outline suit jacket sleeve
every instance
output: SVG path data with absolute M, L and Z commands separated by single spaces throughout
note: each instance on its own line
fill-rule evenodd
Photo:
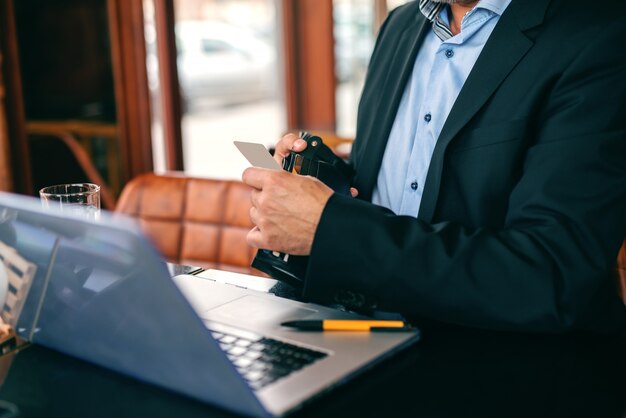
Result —
M 309 263 L 304 293 L 307 298 L 318 301 L 343 303 L 352 308 L 376 308 L 401 312 L 410 317 L 423 317 L 457 324 L 496 329 L 554 332 L 577 329 L 624 333 L 626 310 L 617 295 L 612 275 L 616 254 L 626 232 L 626 54 L 611 51 L 609 46 L 626 36 L 623 25 L 607 25 L 598 36 L 581 46 L 560 77 L 542 85 L 550 84 L 540 108 L 534 108 L 527 122 L 535 127 L 533 137 L 526 139 L 519 176 L 507 197 L 501 223 L 497 225 L 471 225 L 463 220 L 463 212 L 454 220 L 440 219 L 430 222 L 394 214 L 370 203 L 333 194 L 325 208 L 315 237 Z M 446 158 L 443 170 L 454 170 L 454 160 Z M 437 209 L 447 204 L 438 200 Z M 493 100 L 486 106 L 499 106 Z

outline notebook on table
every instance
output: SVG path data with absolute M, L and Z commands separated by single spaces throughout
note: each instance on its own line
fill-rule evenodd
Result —
M 264 291 L 246 288 L 245 283 L 264 279 L 209 270 L 204 276 L 180 275 L 172 278 L 158 253 L 132 221 L 103 213 L 98 221 L 74 218 L 62 213 L 41 210 L 38 200 L 9 194 L 0 194 L 0 240 L 38 267 L 17 324 L 17 333 L 30 341 L 241 414 L 249 416 L 280 416 L 296 409 L 315 397 L 419 339 L 419 331 L 394 333 L 342 332 L 303 332 L 280 326 L 283 321 L 306 319 L 357 319 L 358 315 L 333 308 L 286 299 Z

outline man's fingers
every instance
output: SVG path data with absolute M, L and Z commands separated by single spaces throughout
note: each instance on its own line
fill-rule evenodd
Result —
M 276 145 L 275 150 L 274 157 L 277 162 L 282 165 L 282 161 L 291 151 L 300 152 L 306 148 L 307 144 L 304 140 L 300 139 L 297 135 L 293 133 L 289 133 L 284 136 Z
M 276 144 L 274 156 L 278 163 L 282 165 L 283 158 L 287 156 L 293 147 L 294 143 L 298 138 L 297 134 L 290 133 L 283 136 L 281 140 Z
M 249 215 L 251 222 L 256 226 L 254 227 L 258 228 L 259 218 L 259 213 L 258 209 L 254 206 L 252 206 L 249 211 Z
M 291 151 L 301 152 L 302 151 L 307 147 L 307 142 L 302 139 L 298 138 L 293 143 L 291 149 Z
M 350 188 L 350 193 L 353 198 L 356 198 L 358 195 L 359 194 L 357 189 L 353 187 Z
M 249 245 L 256 248 L 262 248 L 262 236 L 261 232 L 259 228 L 255 226 L 253 229 L 248 232 L 247 237 L 247 241 L 248 245 Z
M 242 181 L 246 184 L 256 189 L 261 190 L 263 186 L 269 177 L 272 173 L 276 173 L 276 170 L 273 170 L 256 167 L 249 167 L 244 170 L 242 176 Z

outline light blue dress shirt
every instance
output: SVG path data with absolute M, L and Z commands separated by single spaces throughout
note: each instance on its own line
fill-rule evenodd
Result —
M 442 42 L 432 29 L 426 36 L 417 56 L 411 77 L 404 91 L 386 147 L 376 186 L 373 191 L 372 202 L 388 208 L 398 215 L 406 215 L 417 217 L 422 197 L 422 193 L 433 151 L 437 140 L 450 111 L 462 87 L 499 19 L 512 0 L 481 0 L 462 20 L 460 33 Z M 444 7 L 439 15 L 440 19 L 449 26 L 448 7 Z

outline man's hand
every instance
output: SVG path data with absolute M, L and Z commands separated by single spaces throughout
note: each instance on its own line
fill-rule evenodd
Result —
M 245 170 L 242 177 L 243 182 L 254 188 L 251 197 L 252 206 L 250 210 L 250 218 L 256 226 L 247 235 L 248 244 L 255 247 L 297 255 L 306 255 L 310 253 L 314 236 L 323 210 L 329 198 L 334 191 L 317 179 L 309 176 L 303 176 L 281 171 L 252 167 Z

